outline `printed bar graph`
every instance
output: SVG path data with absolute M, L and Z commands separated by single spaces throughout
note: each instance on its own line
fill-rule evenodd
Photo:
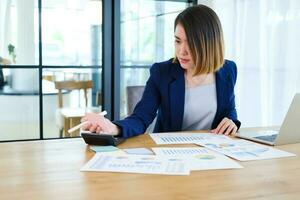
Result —
M 207 140 L 217 139 L 218 140 L 226 140 L 231 139 L 227 136 L 223 135 L 218 135 L 210 133 L 178 133 L 174 132 L 172 133 L 157 133 L 149 134 L 156 144 L 187 144 L 196 143 L 200 141 Z

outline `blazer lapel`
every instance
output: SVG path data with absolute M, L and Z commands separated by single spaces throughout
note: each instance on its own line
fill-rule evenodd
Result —
M 177 131 L 181 130 L 182 126 L 183 117 L 184 111 L 185 90 L 185 83 L 183 70 L 179 64 L 175 66 L 174 67 L 172 73 L 172 78 L 169 85 L 169 97 L 170 107 L 171 127 L 172 131 Z
M 228 77 L 227 74 L 225 74 L 220 70 L 216 72 L 216 84 L 217 102 L 217 110 L 212 126 L 213 128 L 217 126 L 216 122 L 219 117 L 221 113 L 219 112 L 222 110 L 224 110 L 225 105 L 223 105 L 227 102 L 225 100 L 228 98 L 225 96 L 229 94 L 227 94 L 228 88 L 228 82 L 226 81 Z

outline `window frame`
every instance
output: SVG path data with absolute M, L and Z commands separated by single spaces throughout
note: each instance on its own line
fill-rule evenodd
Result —
M 25 141 L 60 139 L 67 139 L 65 138 L 44 138 L 43 113 L 43 108 L 44 104 L 43 99 L 43 91 L 42 84 L 43 70 L 47 68 L 49 69 L 54 68 L 60 69 L 64 68 L 83 69 L 85 68 L 98 70 L 102 68 L 101 87 L 103 108 L 108 112 L 107 117 L 112 120 L 118 120 L 120 117 L 120 72 L 121 68 L 149 68 L 151 65 L 141 65 L 137 66 L 125 65 L 121 66 L 120 59 L 120 51 L 121 43 L 120 45 L 121 15 L 121 0 L 117 0 L 113 1 L 109 0 L 102 0 L 102 17 L 103 21 L 102 26 L 102 63 L 98 65 L 83 65 L 78 66 L 68 65 L 43 65 L 43 50 L 42 43 L 43 39 L 42 30 L 44 25 L 42 23 L 42 0 L 38 0 L 38 53 L 39 57 L 38 61 L 38 65 L 1 65 L 1 69 L 38 69 L 39 81 L 39 139 L 33 139 L 11 140 L 0 141 L 0 143 L 6 142 Z M 165 1 L 184 2 L 193 5 L 197 5 L 197 0 L 157 0 L 160 1 Z

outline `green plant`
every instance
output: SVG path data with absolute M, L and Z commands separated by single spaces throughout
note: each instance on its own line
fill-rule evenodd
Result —
M 16 59 L 15 46 L 11 44 L 9 44 L 8 47 L 8 51 L 10 56 L 12 56 L 12 59 L 13 63 L 16 63 Z

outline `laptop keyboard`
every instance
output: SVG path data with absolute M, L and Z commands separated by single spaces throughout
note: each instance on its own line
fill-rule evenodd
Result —
M 253 137 L 255 138 L 260 139 L 265 141 L 274 142 L 278 134 L 273 134 L 271 135 Z

